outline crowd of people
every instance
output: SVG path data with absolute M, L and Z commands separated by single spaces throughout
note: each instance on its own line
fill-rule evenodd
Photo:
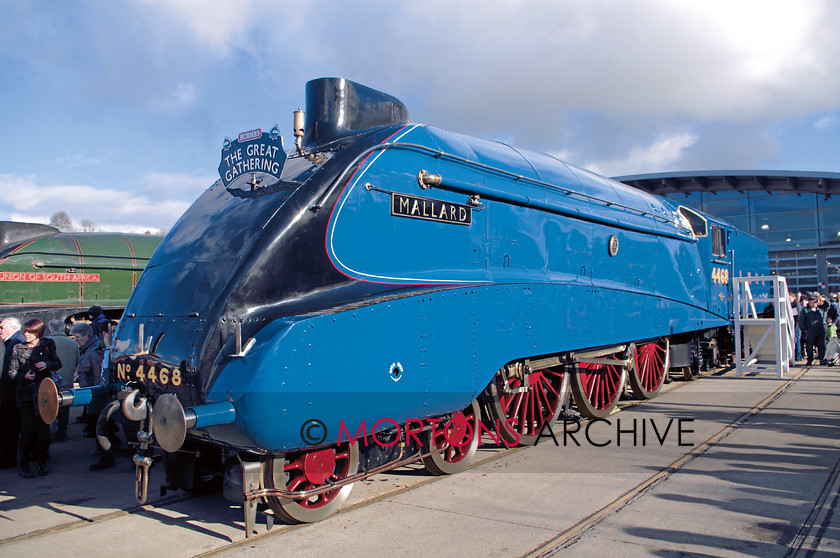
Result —
M 89 309 L 90 322 L 83 321 L 73 324 L 68 333 L 66 324 L 60 320 L 52 320 L 46 325 L 37 317 L 22 323 L 15 317 L 0 320 L 0 360 L 2 367 L 0 378 L 0 468 L 17 467 L 20 475 L 25 478 L 47 475 L 50 443 L 52 439 L 51 426 L 40 419 L 37 401 L 38 388 L 43 380 L 49 378 L 61 389 L 99 385 L 102 380 L 102 368 L 105 348 L 114 323 L 105 316 L 101 307 L 96 304 Z M 95 405 L 88 405 L 82 416 L 85 437 L 96 438 L 96 424 L 101 410 Z M 62 407 L 54 423 L 54 439 L 58 442 L 66 440 L 70 413 L 70 407 Z M 97 444 L 98 461 L 89 467 L 92 471 L 114 466 L 113 455 Z
M 838 339 L 838 327 L 840 323 L 840 307 L 838 307 L 838 294 L 834 293 L 827 297 L 817 292 L 809 293 L 796 293 L 790 292 L 789 296 L 792 313 L 794 317 L 794 332 L 795 338 L 794 349 L 796 361 L 806 360 L 806 365 L 811 365 L 816 361 L 823 365 L 833 366 L 840 364 L 840 339 Z

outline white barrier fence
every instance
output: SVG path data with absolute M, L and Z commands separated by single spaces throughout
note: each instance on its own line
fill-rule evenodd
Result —
M 736 355 L 736 375 L 740 376 L 746 372 L 774 371 L 780 379 L 789 374 L 794 357 L 794 322 L 788 297 L 788 292 L 785 278 L 777 276 L 734 277 L 734 304 Z M 772 309 L 772 317 L 764 317 L 769 303 Z

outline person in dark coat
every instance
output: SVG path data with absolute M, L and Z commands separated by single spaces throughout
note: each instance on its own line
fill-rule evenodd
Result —
M 81 357 L 78 369 L 78 381 L 81 387 L 95 386 L 100 384 L 101 380 L 104 350 L 96 333 L 90 324 L 82 322 L 73 326 L 71 333 L 81 349 Z M 104 410 L 103 406 L 91 404 L 85 408 L 85 437 L 96 437 L 96 425 L 100 415 Z M 115 466 L 114 455 L 101 447 L 97 440 L 97 447 L 100 458 L 98 462 L 89 467 L 94 471 Z M 112 425 L 106 426 L 107 434 L 112 446 L 116 444 L 115 430 Z
M 826 334 L 825 323 L 825 314 L 818 306 L 818 298 L 812 296 L 808 302 L 808 306 L 800 317 L 801 326 L 806 338 L 807 365 L 810 366 L 813 362 L 814 348 L 816 345 L 819 360 L 821 364 L 825 364 L 825 338 Z
M 3 341 L 4 357 L 0 363 L 2 363 L 2 370 L 0 370 L 0 468 L 4 468 L 17 466 L 17 447 L 20 430 L 20 422 L 19 413 L 15 401 L 15 387 L 8 376 L 8 372 L 13 348 L 17 344 L 24 342 L 23 336 L 20 332 L 20 322 L 15 318 L 6 318 L 0 322 L 0 337 Z
M 803 311 L 803 309 L 796 294 L 790 291 L 789 296 L 791 309 L 791 313 L 793 317 L 794 344 L 795 360 L 796 361 L 802 360 L 801 341 L 801 328 L 799 324 L 801 315 Z
M 30 469 L 30 455 L 35 452 L 38 465 L 37 475 L 43 476 L 48 473 L 46 462 L 48 457 L 50 440 L 49 426 L 38 416 L 37 401 L 37 391 L 41 381 L 52 376 L 61 366 L 54 341 L 43 336 L 45 328 L 43 322 L 38 319 L 31 319 L 24 324 L 23 331 L 25 342 L 15 345 L 13 349 L 8 374 L 16 386 L 15 400 L 20 416 L 21 431 L 18 443 L 18 463 L 20 476 L 31 478 L 37 474 Z
M 80 347 L 80 357 L 79 366 L 77 370 L 77 379 L 80 387 L 89 387 L 99 385 L 101 381 L 102 367 L 104 355 L 104 349 L 99 339 L 96 335 L 91 325 L 83 322 L 73 325 L 71 331 L 71 335 Z
M 98 305 L 94 305 L 89 308 L 89 314 L 91 322 L 90 324 L 95 336 L 101 338 L 103 333 L 108 333 L 109 331 L 110 320 L 104 315 L 102 308 Z
M 101 381 L 102 367 L 104 356 L 104 350 L 91 325 L 82 321 L 74 325 L 71 331 L 71 335 L 80 347 L 80 358 L 77 370 L 77 379 L 80 387 L 91 387 L 99 385 Z M 95 405 L 87 405 L 84 414 L 85 427 L 83 436 L 91 438 L 95 437 L 95 426 L 101 408 Z

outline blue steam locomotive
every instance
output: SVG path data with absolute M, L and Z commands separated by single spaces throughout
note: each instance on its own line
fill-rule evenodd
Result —
M 140 423 L 136 494 L 144 499 L 154 447 L 162 447 L 168 486 L 192 489 L 223 476 L 226 494 L 245 505 L 248 532 L 260 498 L 287 522 L 318 521 L 336 511 L 358 479 L 420 458 L 432 474 L 458 473 L 470 462 L 483 433 L 506 445 L 535 443 L 544 427 L 554 422 L 572 393 L 577 410 L 590 418 L 609 415 L 628 381 L 637 397 L 654 398 L 670 371 L 690 378 L 731 352 L 732 277 L 768 273 L 767 246 L 727 223 L 550 157 L 409 122 L 406 106 L 392 97 L 344 79 L 324 78 L 307 83 L 306 112 L 295 112 L 295 146 L 287 152 L 277 129 L 248 131 L 224 142 L 218 180 L 188 210 L 163 240 L 133 293 L 111 345 L 106 381 L 101 387 L 69 393 L 48 392 L 43 404 L 78 404 L 118 393 L 125 416 Z

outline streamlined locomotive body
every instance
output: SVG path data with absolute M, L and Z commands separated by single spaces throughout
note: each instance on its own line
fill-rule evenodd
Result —
M 286 153 L 276 130 L 247 132 L 225 143 L 219 180 L 200 197 L 165 237 L 132 295 L 110 349 L 107 390 L 123 389 L 125 415 L 142 423 L 138 456 L 138 494 L 143 495 L 154 445 L 164 448 L 168 485 L 191 489 L 214 471 L 224 470 L 252 522 L 255 501 L 263 497 L 280 516 L 291 521 L 314 521 L 331 514 L 345 498 L 354 480 L 420 457 L 434 474 L 456 472 L 468 464 L 482 431 L 507 444 L 531 443 L 558 417 L 570 391 L 585 416 L 607 416 L 628 380 L 639 397 L 655 397 L 670 367 L 684 370 L 688 377 L 715 360 L 732 320 L 731 277 L 767 273 L 767 246 L 726 223 L 547 156 L 410 122 L 405 107 L 392 97 L 342 79 L 320 79 L 307 84 L 306 125 L 296 119 L 296 147 Z

